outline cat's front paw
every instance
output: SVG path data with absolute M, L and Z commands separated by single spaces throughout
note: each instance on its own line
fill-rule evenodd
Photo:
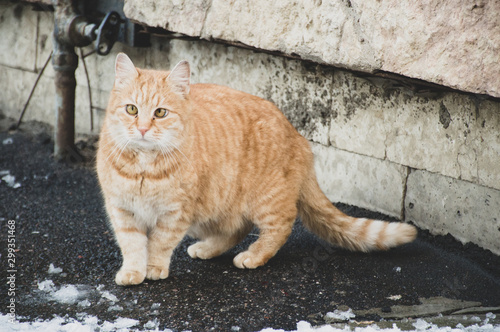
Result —
M 145 278 L 145 273 L 139 271 L 133 270 L 126 270 L 120 269 L 118 273 L 116 274 L 115 281 L 117 284 L 122 286 L 137 285 L 143 282 Z
M 233 263 L 237 268 L 244 269 L 254 269 L 265 264 L 266 262 L 252 253 L 248 251 L 246 251 L 239 254 L 233 259 Z
M 152 280 L 166 279 L 168 277 L 169 273 L 169 268 L 165 266 L 148 265 L 147 268 L 146 278 Z

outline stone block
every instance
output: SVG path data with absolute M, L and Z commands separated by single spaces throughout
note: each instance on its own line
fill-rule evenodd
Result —
M 207 11 L 210 5 L 211 0 L 192 0 L 188 1 L 180 0 L 165 1 L 143 0 L 140 3 L 136 1 L 125 1 L 124 6 L 124 12 L 126 16 L 140 22 L 147 22 L 148 26 L 159 27 L 172 31 L 178 31 L 190 36 L 200 36 L 204 24 Z
M 323 191 L 332 202 L 341 202 L 358 206 L 399 218 L 402 217 L 404 191 L 407 172 L 407 168 L 387 161 L 344 151 L 334 148 L 312 143 L 312 148 L 315 158 L 315 168 L 319 184 Z
M 38 71 L 42 69 L 46 61 L 50 55 L 53 49 L 53 40 L 54 18 L 54 13 L 50 11 L 41 11 L 37 14 L 39 15 L 39 20 L 36 38 L 37 47 L 36 70 Z M 44 76 L 54 77 L 52 62 L 50 61 L 44 72 Z
M 500 189 L 500 103 L 492 101 L 486 100 L 477 103 L 477 115 L 476 126 L 478 129 L 475 139 L 476 144 L 474 151 L 477 161 L 477 176 L 479 179 L 479 184 L 496 189 Z
M 2 2 L 0 5 L 0 29 L 2 37 L 0 43 L 0 65 L 31 71 L 35 70 L 37 47 L 36 41 L 38 21 L 38 14 L 22 4 L 9 2 Z
M 395 108 L 401 105 L 390 105 L 385 97 L 384 90 L 382 87 L 378 87 L 366 80 L 349 73 L 341 71 L 336 71 L 334 81 L 334 87 L 335 95 L 332 101 L 332 118 L 329 130 L 329 140 L 332 145 L 340 149 L 378 158 L 383 160 L 386 156 L 386 143 L 388 127 L 387 118 L 390 118 L 390 107 Z
M 390 161 L 415 168 L 422 169 L 500 189 L 500 168 L 494 166 L 500 164 L 500 136 L 497 129 L 500 125 L 500 103 L 488 100 L 483 100 L 455 92 L 442 93 L 428 96 L 392 86 L 389 81 L 381 82 L 358 77 L 350 73 L 337 71 L 334 80 L 335 95 L 333 94 L 329 142 L 337 148 Z
M 472 242 L 495 253 L 500 255 L 500 215 L 499 211 L 500 201 L 500 190 L 492 189 L 475 184 L 424 171 L 417 170 L 411 172 L 408 177 L 405 205 L 405 215 L 407 221 L 414 221 L 419 227 L 430 230 L 434 234 L 450 234 L 464 243 Z
M 371 71 L 376 68 L 377 61 L 369 43 L 365 43 L 351 16 L 351 11 L 343 2 L 333 1 L 299 1 L 291 2 L 287 0 L 272 1 L 260 0 L 249 2 L 238 1 L 230 2 L 223 0 L 214 0 L 208 10 L 201 37 L 241 42 L 254 47 L 267 50 L 276 50 L 289 54 L 297 54 L 306 59 L 315 61 L 358 70 Z
M 457 161 L 460 151 L 465 152 L 471 149 L 469 142 L 467 138 L 470 121 L 474 121 L 470 117 L 473 110 L 469 107 L 472 103 L 463 104 L 454 99 L 459 96 L 451 94 L 439 99 L 421 100 L 414 98 L 403 100 L 401 95 L 396 98 L 395 107 L 386 108 L 386 155 L 388 160 L 413 167 L 439 173 L 456 178 L 460 177 L 462 172 Z M 475 168 L 475 160 L 468 160 L 469 164 L 466 165 L 468 170 Z M 473 172 L 463 171 L 464 175 L 468 180 L 472 180 Z M 468 101 L 464 99 L 460 101 Z
M 397 1 L 356 0 L 351 2 L 355 18 L 359 20 L 357 25 L 381 62 L 381 70 L 392 72 L 448 86 L 470 92 L 500 96 L 500 51 L 500 19 L 498 15 L 500 8 L 500 1 L 445 0 L 436 2 L 430 1 Z
M 292 2 L 285 0 L 270 1 L 264 0 L 247 1 L 207 0 L 188 1 L 180 0 L 159 3 L 151 0 L 125 0 L 125 14 L 130 18 L 151 26 L 157 26 L 192 36 L 240 43 L 261 49 L 299 56 L 303 59 L 370 73 L 381 70 L 445 85 L 464 91 L 500 97 L 500 26 L 499 21 L 500 1 L 472 2 L 465 0 L 444 0 L 437 3 L 426 1 L 402 2 L 397 0 L 381 1 L 374 0 L 328 1 L 301 0 Z
M 0 77 L 2 77 L 0 84 L 0 110 L 7 116 L 18 119 L 23 107 L 27 100 L 32 87 L 36 80 L 37 76 L 35 73 L 4 66 L 0 66 Z M 30 119 L 37 114 L 43 114 L 39 119 L 46 121 L 53 118 L 47 117 L 46 109 L 49 107 L 48 102 L 50 94 L 54 92 L 52 80 L 42 78 L 36 91 L 25 114 L 25 119 Z

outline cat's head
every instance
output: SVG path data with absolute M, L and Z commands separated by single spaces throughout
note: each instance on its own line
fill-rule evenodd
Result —
M 190 69 L 187 61 L 180 61 L 171 72 L 139 69 L 135 67 L 133 63 L 127 55 L 121 53 L 116 57 L 115 72 L 115 80 L 107 112 L 107 131 L 120 146 L 125 144 L 128 148 L 145 150 L 174 149 L 180 144 L 182 133 L 186 126 L 186 122 L 189 115 L 189 93 Z

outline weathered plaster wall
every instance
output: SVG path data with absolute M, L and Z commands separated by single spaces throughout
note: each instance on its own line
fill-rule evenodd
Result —
M 178 60 L 187 59 L 191 64 L 193 81 L 219 83 L 263 97 L 276 103 L 299 131 L 312 142 L 319 182 L 331 201 L 357 205 L 403 219 L 440 234 L 450 233 L 464 242 L 471 241 L 500 255 L 500 102 L 457 92 L 427 91 L 417 92 L 391 80 L 361 75 L 330 67 L 209 42 L 173 40 L 154 37 L 151 48 L 143 49 L 117 44 L 108 57 L 90 56 L 86 58 L 90 76 L 96 128 L 99 127 L 113 81 L 114 56 L 121 51 L 128 53 L 138 66 L 162 69 L 171 68 Z M 9 4 L 0 6 L 0 32 L 2 36 L 19 35 L 0 40 L 0 112 L 17 119 L 40 70 L 51 51 L 52 13 L 34 12 L 29 8 Z M 54 94 L 53 71 L 50 64 L 40 82 L 25 118 L 52 123 L 54 118 Z M 86 77 L 80 62 L 77 74 L 76 128 L 79 133 L 90 133 Z

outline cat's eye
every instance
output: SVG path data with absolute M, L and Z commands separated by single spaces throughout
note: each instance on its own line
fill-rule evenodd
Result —
M 127 113 L 131 115 L 135 115 L 134 116 L 138 114 L 138 110 L 136 106 L 134 105 L 129 104 L 125 106 L 127 107 L 125 108 Z
M 167 110 L 163 108 L 159 108 L 155 110 L 154 114 L 157 118 L 161 118 L 165 117 L 168 113 L 168 110 Z

